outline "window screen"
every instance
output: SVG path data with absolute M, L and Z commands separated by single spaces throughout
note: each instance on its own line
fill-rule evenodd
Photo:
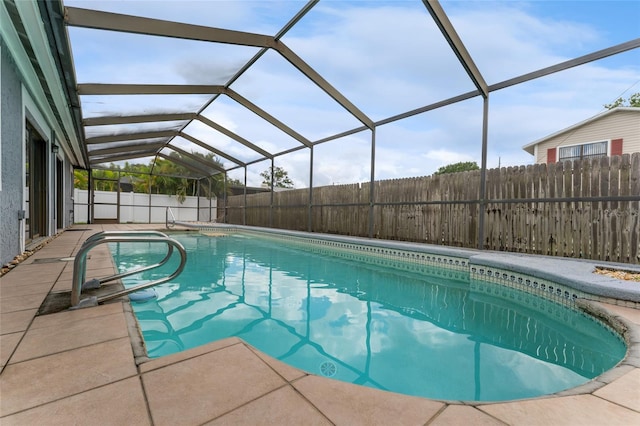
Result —
M 607 141 L 591 143 L 564 147 L 559 147 L 559 157 L 558 161 L 562 161 L 578 159 L 589 157 L 607 156 Z

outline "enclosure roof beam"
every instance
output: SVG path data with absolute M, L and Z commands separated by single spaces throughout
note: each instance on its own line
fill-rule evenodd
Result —
M 216 85 L 180 85 L 158 84 L 106 84 L 88 83 L 88 84 L 78 84 L 78 91 L 79 95 L 171 95 L 194 94 L 220 94 L 225 90 L 224 86 Z
M 282 37 L 314 7 L 320 0 L 310 0 L 275 36 L 274 39 L 278 40 Z M 229 87 L 264 55 L 268 51 L 269 47 L 263 47 L 230 78 L 225 85 L 225 87 Z M 220 95 L 215 95 L 198 110 L 197 114 L 202 114 L 204 110 L 210 106 L 218 97 Z M 180 130 L 183 131 L 188 126 L 186 125 Z M 263 153 L 264 157 L 270 157 L 264 153 Z
M 489 86 L 489 92 L 495 91 L 548 75 L 565 70 L 614 55 L 638 48 L 640 48 L 640 38 L 639 38 L 604 49 L 570 60 L 532 72 L 510 79 Z
M 177 136 L 178 132 L 174 130 L 164 130 L 162 131 L 154 131 L 133 133 L 110 135 L 92 137 L 84 139 L 86 144 L 99 144 L 104 143 L 126 141 L 133 140 L 157 138 L 166 137 L 172 137 Z
M 135 158 L 139 158 L 151 156 L 155 155 L 154 151 L 150 153 L 146 151 L 140 151 L 138 152 L 133 152 L 126 154 L 101 156 L 97 158 L 90 159 L 90 163 L 91 165 L 110 162 L 130 159 Z
M 265 48 L 273 48 L 295 67 L 354 116 L 369 128 L 373 128 L 373 121 L 348 100 L 282 42 L 271 36 L 182 23 L 135 16 L 70 7 L 66 7 L 65 22 L 71 26 L 107 30 L 148 35 L 232 44 Z M 316 2 L 310 2 L 305 11 L 309 10 Z M 299 19 L 304 15 L 300 12 L 296 18 Z M 293 26 L 294 22 L 288 25 Z
M 471 99 L 481 94 L 478 90 L 475 90 L 459 95 L 422 107 L 378 121 L 375 124 L 379 126 L 387 124 L 419 114 L 433 110 L 456 103 Z
M 211 176 L 220 172 L 211 173 L 211 170 L 207 170 L 195 164 L 187 162 L 177 157 L 172 156 L 164 154 L 160 152 L 157 156 L 170 161 L 178 164 L 196 173 L 201 174 L 207 176 Z
M 107 167 L 109 166 L 102 166 L 97 164 L 91 169 L 98 170 L 108 170 L 137 175 L 142 175 L 153 176 L 153 174 L 146 172 L 135 170 Z M 194 179 L 194 177 L 190 175 L 166 174 L 164 174 L 161 176 L 180 178 Z
M 95 155 L 89 155 L 90 164 L 96 161 L 102 162 L 106 160 L 114 161 L 113 158 L 134 158 L 151 157 L 156 155 L 158 151 L 157 149 L 140 149 L 126 152 L 122 151 L 119 151 L 107 153 L 102 153 Z
M 64 18 L 64 6 L 62 2 L 39 2 L 38 4 L 42 18 L 42 23 L 45 29 L 50 36 L 48 37 L 51 50 L 54 54 L 56 66 L 59 71 L 63 85 L 63 89 L 67 97 L 67 102 L 73 121 L 75 136 L 70 140 L 72 155 L 78 160 L 83 162 L 88 165 L 88 159 L 86 149 L 82 142 L 84 135 L 84 130 L 82 126 L 82 111 L 79 97 L 76 91 L 76 87 L 77 83 L 74 68 L 73 55 L 71 49 L 68 32 L 63 24 Z
M 91 149 L 87 152 L 95 152 L 95 150 L 100 149 L 122 147 L 126 148 L 126 147 L 134 145 L 139 145 L 161 143 L 165 145 L 171 140 L 166 137 L 158 137 L 156 138 L 137 139 L 132 142 L 130 141 L 121 141 L 109 142 L 92 144 L 87 148 Z
M 147 95 L 170 94 L 225 94 L 235 101 L 307 147 L 311 147 L 312 143 L 304 137 L 250 101 L 231 89 L 218 85 L 169 85 L 147 84 L 81 84 L 77 86 L 80 95 Z
M 183 132 L 179 132 L 178 136 L 179 136 L 207 150 L 217 155 L 235 163 L 241 166 L 245 166 L 245 163 L 228 154 L 213 147 L 209 145 L 190 135 Z
M 181 149 L 175 146 L 167 145 L 166 148 L 170 149 L 192 160 L 197 162 L 201 165 L 210 169 L 214 169 L 222 172 L 226 171 L 223 168 L 217 165 L 198 156 Z M 173 156 L 169 158 L 174 158 Z
M 487 98 L 489 93 L 488 86 L 483 77 L 449 19 L 437 0 L 423 0 L 423 2 L 439 29 L 478 90 L 479 90 L 484 98 Z
M 290 49 L 282 41 L 276 41 L 275 48 L 285 59 L 345 109 L 353 116 L 370 129 L 374 129 L 374 123 L 369 117 L 352 103 L 339 91 L 328 82 L 317 72 Z
M 240 104 L 265 120 L 298 141 L 299 142 L 308 147 L 312 146 L 311 142 L 303 136 L 296 132 L 274 117 L 236 92 L 229 88 L 225 88 L 225 94 Z
M 137 115 L 121 116 L 102 116 L 83 119 L 82 123 L 85 126 L 116 125 L 121 124 L 128 124 L 152 122 L 173 121 L 193 120 L 196 116 L 196 113 L 164 113 L 160 114 Z
M 231 131 L 202 115 L 197 115 L 197 120 L 236 141 L 249 148 L 259 153 L 267 158 L 273 158 L 273 155 L 256 145 L 252 143 Z
M 106 154 L 119 153 L 124 153 L 134 151 L 147 150 L 153 153 L 165 146 L 166 142 L 153 142 L 155 143 L 136 144 L 132 145 L 112 147 L 92 150 L 88 151 L 89 158 L 90 158 Z
M 270 36 L 244 32 L 169 21 L 93 10 L 71 7 L 65 7 L 65 23 L 70 26 L 158 36 L 212 42 L 258 47 L 271 47 L 274 39 Z

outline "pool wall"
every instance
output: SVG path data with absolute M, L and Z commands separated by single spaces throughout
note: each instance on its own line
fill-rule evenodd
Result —
M 602 266 L 640 272 L 640 266 L 634 265 L 526 254 L 526 255 L 503 252 L 490 252 L 414 243 L 275 229 L 247 226 L 217 224 L 213 226 L 198 226 L 202 231 L 247 232 L 304 245 L 324 246 L 336 250 L 379 257 L 383 259 L 434 266 L 450 270 L 467 271 L 472 279 L 483 280 L 522 290 L 564 304 L 573 304 L 580 299 L 591 300 L 640 309 L 640 283 L 620 280 L 594 273 L 595 267 Z

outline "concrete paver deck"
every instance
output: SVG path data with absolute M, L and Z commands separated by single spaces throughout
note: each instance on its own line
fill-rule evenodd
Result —
M 455 424 L 494 425 L 563 425 L 640 424 L 640 359 L 637 348 L 631 351 L 630 362 L 606 375 L 611 379 L 605 386 L 596 382 L 576 394 L 492 404 L 456 404 L 390 393 L 310 375 L 273 359 L 233 337 L 180 353 L 136 365 L 126 304 L 120 301 L 93 308 L 36 316 L 38 308 L 49 292 L 70 291 L 73 262 L 55 259 L 72 256 L 90 234 L 105 229 L 141 229 L 140 225 L 101 226 L 90 225 L 81 227 L 86 230 L 64 232 L 0 280 L 0 356 L 2 372 L 0 376 L 0 421 L 2 425 L 150 425 L 249 424 L 361 425 L 384 424 L 448 425 Z M 629 307 L 602 305 L 634 328 L 633 339 L 638 340 L 640 325 L 640 310 Z M 89 271 L 113 267 L 108 252 L 93 251 L 88 263 Z

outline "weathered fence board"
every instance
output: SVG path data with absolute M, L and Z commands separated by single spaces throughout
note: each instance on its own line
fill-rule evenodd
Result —
M 246 213 L 246 224 L 252 225 L 369 237 L 369 208 L 373 209 L 373 237 L 472 248 L 478 247 L 480 214 L 484 214 L 484 223 L 482 247 L 486 249 L 612 261 L 640 264 L 640 153 L 618 157 L 605 157 L 567 162 L 492 169 L 486 171 L 486 203 L 480 203 L 480 171 L 422 177 L 377 181 L 374 185 L 374 204 L 370 206 L 370 187 L 369 183 L 330 186 L 313 188 L 311 206 L 308 188 L 273 193 L 263 193 L 248 195 L 244 207 L 244 196 L 227 197 L 226 222 L 242 224 Z

